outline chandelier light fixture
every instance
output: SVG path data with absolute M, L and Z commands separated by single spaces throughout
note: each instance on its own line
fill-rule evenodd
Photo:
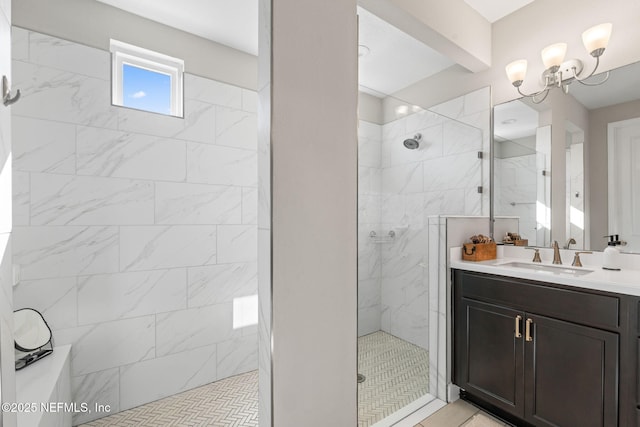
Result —
M 542 60 L 546 69 L 542 74 L 541 78 L 544 84 L 544 88 L 537 92 L 529 94 L 523 93 L 520 88 L 526 75 L 527 67 L 527 60 L 516 60 L 506 66 L 506 72 L 509 79 L 520 95 L 531 98 L 535 104 L 543 102 L 550 90 L 555 87 L 561 88 L 564 93 L 568 93 L 570 83 L 577 81 L 582 84 L 589 86 L 601 85 L 610 77 L 608 71 L 602 80 L 597 82 L 585 81 L 594 75 L 599 65 L 599 59 L 607 47 L 611 35 L 612 23 L 605 23 L 593 27 L 585 31 L 582 35 L 583 43 L 587 51 L 596 61 L 594 69 L 587 75 L 583 75 L 583 62 L 578 59 L 565 60 L 567 48 L 567 43 L 556 43 L 546 47 L 541 52 Z

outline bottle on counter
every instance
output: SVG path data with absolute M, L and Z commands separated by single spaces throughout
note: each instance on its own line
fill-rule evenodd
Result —
M 618 235 L 610 235 L 604 237 L 609 239 L 607 244 L 607 248 L 603 252 L 603 259 L 602 268 L 606 270 L 610 270 L 617 271 L 621 270 L 620 261 L 620 251 L 618 247 L 621 243 Z

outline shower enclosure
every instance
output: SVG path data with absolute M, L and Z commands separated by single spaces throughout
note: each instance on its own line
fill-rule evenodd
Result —
M 437 279 L 439 253 L 429 254 L 430 239 L 439 239 L 438 233 L 430 233 L 430 218 L 446 215 L 481 215 L 484 195 L 482 191 L 484 161 L 480 155 L 488 141 L 487 131 L 473 125 L 487 112 L 488 102 L 472 95 L 463 96 L 427 109 L 420 108 L 391 96 L 360 95 L 381 108 L 383 120 L 379 122 L 368 121 L 361 113 L 359 125 L 359 210 L 358 295 L 359 373 L 365 377 L 358 387 L 359 426 L 390 425 L 435 398 L 445 399 L 443 387 L 438 391 L 438 375 L 445 382 L 446 364 L 443 357 L 438 357 L 438 345 L 445 346 L 441 332 L 445 319 L 438 307 L 444 294 Z

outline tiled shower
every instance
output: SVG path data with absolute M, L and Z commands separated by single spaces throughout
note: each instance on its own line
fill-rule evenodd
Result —
M 51 327 L 56 345 L 72 344 L 72 390 L 74 401 L 111 405 L 113 413 L 233 375 L 257 369 L 257 327 L 233 328 L 233 299 L 257 294 L 257 96 L 253 91 L 190 74 L 184 74 L 185 119 L 111 106 L 110 52 L 13 27 L 13 85 L 22 89 L 23 99 L 13 107 L 13 239 L 14 265 L 19 266 L 19 282 L 14 289 L 14 308 L 31 307 L 40 310 Z M 105 414 L 76 414 L 74 425 Z
M 489 113 L 488 89 L 483 89 L 424 110 L 414 107 L 414 112 L 377 123 L 361 120 L 359 124 L 359 195 L 358 312 L 358 336 L 383 331 L 429 352 L 429 375 L 432 381 L 426 388 L 436 396 L 437 349 L 438 335 L 438 320 L 438 283 L 430 283 L 430 277 L 438 277 L 438 259 L 446 254 L 429 254 L 429 247 L 438 248 L 440 235 L 429 233 L 430 217 L 450 215 L 486 215 L 488 208 L 488 164 L 489 130 L 486 125 Z M 422 137 L 419 149 L 409 150 L 402 143 L 420 133 Z M 385 102 L 400 103 L 394 99 L 381 100 L 381 108 L 385 108 Z

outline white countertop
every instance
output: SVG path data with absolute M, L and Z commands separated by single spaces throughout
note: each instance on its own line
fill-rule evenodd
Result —
M 621 254 L 622 271 L 609 271 L 601 268 L 602 252 L 595 252 L 591 255 L 585 254 L 580 256 L 584 265 L 583 269 L 592 271 L 587 274 L 578 276 L 550 273 L 503 265 L 511 262 L 532 263 L 533 251 L 514 247 L 498 248 L 498 259 L 479 262 L 465 261 L 461 260 L 461 248 L 452 248 L 450 256 L 450 268 L 486 273 L 578 287 L 636 296 L 640 296 L 640 255 Z M 561 250 L 563 265 L 571 268 L 572 263 L 574 250 Z M 553 250 L 549 249 L 541 249 L 542 265 L 552 265 Z

